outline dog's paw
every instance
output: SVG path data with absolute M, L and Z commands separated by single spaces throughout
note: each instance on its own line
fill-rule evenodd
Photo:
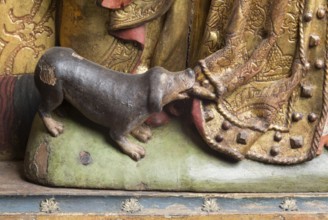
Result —
M 146 143 L 150 138 L 151 140 L 152 134 L 152 132 L 150 128 L 149 127 L 149 126 L 143 124 L 132 131 L 131 134 L 133 136 L 138 140 L 141 142 Z
M 123 152 L 129 156 L 133 159 L 137 161 L 144 157 L 146 153 L 144 148 L 128 140 L 126 136 L 120 136 L 119 138 L 115 139 L 113 134 L 111 134 L 112 137 L 117 143 L 121 148 Z
M 56 137 L 64 132 L 64 125 L 62 123 L 56 122 L 51 131 L 52 135 Z
M 137 161 L 138 161 L 144 157 L 146 152 L 144 148 L 138 145 L 132 144 L 134 145 L 130 146 L 128 150 L 126 150 L 126 153 L 133 159 Z
M 49 117 L 45 117 L 43 120 L 46 127 L 49 132 L 52 136 L 56 137 L 62 133 L 63 133 L 64 129 L 64 125 L 61 123 Z
M 140 149 L 136 150 L 133 152 L 132 151 L 131 158 L 133 159 L 137 161 L 138 161 L 144 157 L 145 156 L 145 152 L 144 148 L 140 147 Z

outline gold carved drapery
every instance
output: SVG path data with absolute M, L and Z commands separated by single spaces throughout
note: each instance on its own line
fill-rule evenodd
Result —
M 216 103 L 205 101 L 195 102 L 194 115 L 201 114 L 202 120 L 198 120 L 198 128 L 203 137 L 211 147 L 236 159 L 248 158 L 270 163 L 287 164 L 299 163 L 311 159 L 316 156 L 319 145 L 320 136 L 326 119 L 326 112 L 323 104 L 326 100 L 326 95 L 321 84 L 326 82 L 324 68 L 326 45 L 325 41 L 327 21 L 325 14 L 327 3 L 323 1 L 305 1 L 301 0 L 287 1 L 245 1 L 232 1 L 232 7 L 229 1 L 212 1 L 211 9 L 219 6 L 228 15 L 228 19 L 219 19 L 215 13 L 209 13 L 205 35 L 201 54 L 205 57 L 196 68 L 199 75 L 199 81 L 203 88 L 207 88 L 216 94 Z M 219 25 L 220 20 L 228 22 Z M 224 42 L 221 36 L 224 32 Z M 220 49 L 213 53 L 216 48 Z

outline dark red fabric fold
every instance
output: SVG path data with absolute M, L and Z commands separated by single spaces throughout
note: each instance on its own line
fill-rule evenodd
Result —
M 146 34 L 145 25 L 141 25 L 139 26 L 134 28 L 124 29 L 113 31 L 111 31 L 111 34 L 114 36 L 119 38 L 120 39 L 131 41 L 134 41 L 140 44 L 141 48 L 143 49 L 145 42 L 145 36 Z
M 14 117 L 14 90 L 15 84 L 17 77 L 11 76 L 0 76 L 0 151 L 6 150 L 10 148 L 12 144 L 13 129 Z
M 205 135 L 205 131 L 203 125 L 204 124 L 203 121 L 204 120 L 202 116 L 201 109 L 201 101 L 198 99 L 194 99 L 192 105 L 192 115 L 193 121 L 197 129 L 201 135 L 202 136 L 204 137 Z

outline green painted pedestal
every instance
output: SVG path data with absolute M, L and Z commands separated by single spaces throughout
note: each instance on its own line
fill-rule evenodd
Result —
M 328 153 L 324 152 L 321 156 L 309 162 L 300 165 L 290 166 L 284 166 L 268 165 L 248 160 L 237 162 L 228 161 L 208 147 L 202 140 L 189 120 L 180 120 L 174 119 L 167 125 L 153 130 L 153 138 L 146 144 L 140 144 L 145 147 L 147 153 L 145 158 L 138 162 L 134 161 L 120 151 L 118 147 L 110 140 L 107 129 L 94 124 L 73 111 L 68 118 L 55 118 L 64 123 L 66 131 L 58 137 L 54 138 L 47 133 L 39 117 L 35 118 L 29 140 L 25 164 L 25 171 L 27 178 L 34 182 L 54 186 L 135 190 L 189 191 L 204 192 L 321 192 L 328 191 Z

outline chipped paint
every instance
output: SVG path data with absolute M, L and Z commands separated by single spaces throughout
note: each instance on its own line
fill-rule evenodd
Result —
M 57 79 L 55 75 L 55 67 L 51 66 L 44 61 L 41 61 L 40 68 L 41 68 L 40 73 L 40 80 L 43 82 L 48 85 L 54 86 L 56 83 Z
M 40 144 L 38 147 L 34 156 L 34 161 L 35 161 L 34 165 L 37 170 L 36 175 L 38 179 L 39 177 L 42 181 L 46 180 L 48 172 L 48 162 L 49 154 L 48 143 L 45 139 L 44 142 L 40 143 Z
M 81 60 L 85 59 L 84 58 L 76 53 L 74 52 L 73 51 L 72 56 Z

